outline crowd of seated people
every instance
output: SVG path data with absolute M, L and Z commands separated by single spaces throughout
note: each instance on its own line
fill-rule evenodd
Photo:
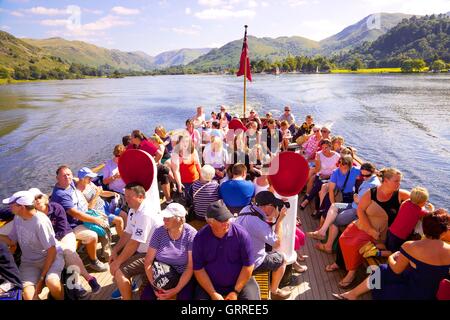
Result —
M 429 291 L 419 297 L 431 298 L 439 280 L 446 278 L 442 271 L 450 262 L 435 255 L 422 255 L 420 248 L 438 246 L 438 240 L 443 242 L 442 253 L 448 252 L 447 244 L 442 238 L 449 235 L 443 231 L 448 224 L 448 213 L 440 209 L 433 213 L 434 207 L 428 203 L 428 192 L 423 188 L 415 188 L 410 192 L 400 189 L 402 174 L 394 167 L 378 171 L 371 162 L 359 164 L 352 148 L 345 146 L 343 136 L 331 136 L 331 127 L 315 125 L 312 115 L 307 115 L 303 123 L 298 125 L 288 105 L 277 120 L 269 113 L 262 120 L 253 109 L 244 121 L 230 114 L 224 105 L 207 120 L 203 107 L 199 106 L 194 116 L 186 120 L 184 129 L 168 132 L 159 124 L 149 139 L 141 130 L 134 130 L 114 147 L 112 159 L 106 161 L 101 180 L 88 168 L 81 168 L 75 179 L 69 167 L 62 164 L 57 171 L 57 182 L 50 197 L 36 188 L 16 193 L 4 201 L 15 215 L 17 224 L 9 235 L 0 237 L 9 247 L 17 242 L 23 251 L 19 272 L 22 277 L 23 299 L 37 299 L 43 287 L 47 286 L 53 299 L 63 299 L 64 293 L 61 271 L 73 267 L 88 282 L 94 295 L 102 288 L 86 268 L 98 273 L 109 270 L 117 286 L 111 298 L 129 300 L 138 289 L 142 300 L 239 299 L 260 299 L 259 291 L 253 275 L 263 272 L 272 272 L 270 290 L 273 299 L 288 299 L 291 295 L 291 289 L 279 287 L 286 270 L 286 259 L 280 250 L 283 232 L 282 222 L 287 213 L 282 200 L 277 199 L 266 172 L 273 157 L 292 148 L 304 156 L 310 167 L 305 196 L 298 207 L 303 210 L 310 204 L 315 206 L 315 214 L 320 220 L 318 229 L 307 232 L 310 238 L 320 240 L 315 247 L 327 253 L 337 252 L 336 261 L 324 269 L 330 272 L 340 269 L 348 271 L 338 285 L 344 289 L 354 284 L 356 271 L 365 258 L 373 256 L 389 257 L 385 282 L 399 286 L 395 273 L 403 272 L 409 264 L 425 263 L 410 275 L 416 280 Z M 156 165 L 158 186 L 167 207 L 156 213 L 143 186 L 135 182 L 125 184 L 118 170 L 119 158 L 129 149 L 143 150 L 152 156 Z M 306 258 L 300 253 L 306 238 L 298 223 L 295 229 L 295 249 L 298 258 L 293 265 L 293 272 L 304 272 L 308 269 L 300 264 Z M 355 289 L 336 297 L 342 299 L 353 299 L 370 290 L 366 281 Z M 415 227 L 423 218 L 425 239 L 408 243 Z M 20 234 L 32 228 L 37 230 L 33 246 Z M 77 241 L 83 245 L 88 261 L 86 267 L 77 252 Z M 114 227 L 119 239 L 110 250 L 111 240 L 106 234 Z M 86 291 L 80 285 L 74 289 L 80 298 L 86 297 Z M 101 262 L 97 257 L 97 242 L 102 246 Z M 392 297 L 387 293 L 375 294 L 380 299 Z M 142 284 L 139 288 L 135 280 L 140 276 Z M 433 280 L 433 285 L 427 285 L 427 277 Z

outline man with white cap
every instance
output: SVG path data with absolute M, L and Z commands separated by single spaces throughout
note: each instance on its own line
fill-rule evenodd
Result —
M 57 169 L 56 174 L 57 183 L 55 185 L 51 197 L 52 201 L 60 204 L 66 212 L 68 221 L 75 234 L 77 240 L 79 240 L 86 246 L 86 250 L 90 260 L 89 267 L 98 272 L 102 272 L 107 270 L 107 266 L 98 260 L 96 252 L 98 239 L 97 233 L 89 229 L 83 225 L 83 222 L 90 222 L 98 225 L 102 227 L 107 227 L 109 223 L 100 217 L 95 217 L 86 213 L 88 206 L 83 194 L 78 190 L 77 190 L 73 181 L 73 175 L 71 170 L 68 166 L 62 165 Z M 85 174 L 96 178 L 96 174 L 89 170 L 90 171 Z
M 37 188 L 32 188 L 28 190 L 34 195 L 36 209 L 45 214 L 51 221 L 56 238 L 59 242 L 63 251 L 65 263 L 69 273 L 75 272 L 77 274 L 81 274 L 89 284 L 94 294 L 99 293 L 101 288 L 95 277 L 94 277 L 88 273 L 81 259 L 76 251 L 77 245 L 75 235 L 67 220 L 67 216 L 63 207 L 59 204 L 55 202 L 50 202 L 48 196 Z M 74 286 L 74 294 L 81 298 L 82 298 L 88 293 L 82 288 L 80 283 L 76 283 Z M 75 279 L 80 279 L 76 275 Z
M 185 217 L 187 213 L 186 209 L 180 203 L 170 203 L 161 213 L 164 223 L 164 225 L 156 229 L 151 238 L 145 261 L 145 269 L 149 282 L 153 284 L 155 288 L 145 290 L 143 296 L 148 299 L 153 300 L 157 298 L 161 300 L 171 299 L 176 296 L 176 300 L 193 300 L 193 295 L 194 285 L 192 277 L 193 273 L 192 250 L 193 240 L 197 232 L 194 228 L 185 222 Z
M 20 191 L 15 193 L 10 197 L 3 200 L 3 204 L 8 204 L 15 216 L 13 229 L 8 236 L 0 236 L 0 241 L 5 242 L 8 246 L 18 243 L 22 251 L 21 262 L 19 269 L 23 287 L 23 296 L 24 300 L 28 300 L 37 299 L 45 285 L 48 287 L 51 295 L 54 299 L 61 300 L 65 297 L 61 281 L 61 273 L 64 267 L 64 261 L 62 251 L 57 244 L 54 231 L 51 223 L 48 217 L 43 213 L 36 210 L 34 204 L 34 195 L 28 191 Z

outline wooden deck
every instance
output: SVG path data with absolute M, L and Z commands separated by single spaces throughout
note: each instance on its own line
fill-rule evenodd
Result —
M 290 297 L 291 300 L 334 300 L 332 293 L 341 293 L 346 291 L 338 287 L 338 283 L 345 273 L 342 269 L 334 272 L 326 272 L 324 268 L 328 264 L 334 261 L 335 255 L 322 252 L 314 248 L 316 240 L 306 237 L 305 245 L 302 249 L 302 253 L 307 256 L 306 261 L 301 264 L 308 266 L 308 270 L 300 274 L 294 272 L 289 286 L 293 291 Z M 88 296 L 88 300 L 109 300 L 113 291 L 117 288 L 110 273 L 107 271 L 100 273 L 91 273 L 96 277 L 102 288 L 98 294 Z M 320 221 L 311 218 L 312 207 L 308 207 L 303 211 L 298 209 L 298 215 L 302 222 L 301 229 L 305 232 L 316 230 Z M 358 275 L 358 281 L 354 282 L 356 284 L 363 280 L 365 275 L 362 270 Z M 88 291 L 90 291 L 89 285 L 82 277 L 81 281 L 84 288 Z M 370 300 L 371 296 L 370 293 L 361 297 L 361 299 Z M 134 293 L 134 298 L 139 299 L 138 294 Z M 113 239 L 117 241 L 116 235 Z

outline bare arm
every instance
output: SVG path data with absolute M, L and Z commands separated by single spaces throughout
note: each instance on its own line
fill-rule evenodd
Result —
M 0 235 L 0 241 L 5 243 L 8 247 L 15 245 L 15 242 L 11 240 L 8 236 L 4 235 Z
M 211 298 L 213 300 L 223 300 L 224 298 L 223 296 L 216 292 L 216 291 L 207 273 L 203 267 L 202 269 L 198 270 L 194 270 L 194 274 L 197 280 L 200 285 L 207 293 Z
M 328 190 L 330 202 L 331 204 L 335 203 L 335 197 L 334 192 L 336 185 L 335 183 L 330 181 L 328 184 Z
M 409 265 L 409 259 L 406 258 L 402 253 L 398 251 L 389 256 L 388 261 L 389 266 L 392 270 L 394 273 L 398 274 L 402 273 Z M 403 245 L 404 248 L 408 247 L 411 242 L 411 240 Z
M 357 214 L 359 221 L 361 229 L 371 236 L 376 240 L 378 239 L 379 235 L 379 234 L 373 227 L 370 223 L 370 222 L 366 214 L 367 209 L 371 203 L 371 199 L 370 192 L 366 192 L 361 198 L 357 208 Z
M 156 251 L 154 248 L 150 247 L 149 248 L 146 255 L 144 264 L 145 268 L 145 272 L 150 283 L 153 283 L 153 280 L 152 265 L 156 255 Z
M 234 289 L 235 290 L 239 292 L 241 291 L 249 280 L 252 275 L 253 269 L 254 269 L 254 265 L 250 265 L 252 266 L 243 266 L 239 275 L 236 283 Z M 231 292 L 224 298 L 227 300 L 237 300 L 237 295 L 235 292 Z
M 72 208 L 65 211 L 74 218 L 84 222 L 89 222 L 94 223 L 103 227 L 107 227 L 107 223 L 101 218 L 99 217 L 95 217 L 83 212 L 78 210 L 74 208 Z
M 36 285 L 35 295 L 34 293 L 35 299 L 41 293 L 44 286 L 45 281 L 45 277 L 47 274 L 56 257 L 57 252 L 55 246 L 51 246 L 47 251 L 47 255 L 42 268 L 40 277 Z
M 274 231 L 277 236 L 278 239 L 277 240 L 272 247 L 274 248 L 272 249 L 278 249 L 281 245 L 281 240 L 283 235 L 282 222 L 285 217 L 286 217 L 287 213 L 287 208 L 285 207 L 284 206 L 280 212 L 279 216 L 274 228 Z

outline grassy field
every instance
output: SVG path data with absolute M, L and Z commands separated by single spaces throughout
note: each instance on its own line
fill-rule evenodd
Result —
M 358 69 L 357 71 L 353 71 L 348 69 L 336 69 L 329 71 L 332 73 L 347 73 L 360 74 L 381 73 L 402 73 L 401 68 L 372 68 L 370 69 Z M 422 72 L 428 72 L 430 68 L 426 67 L 425 68 L 420 71 Z

